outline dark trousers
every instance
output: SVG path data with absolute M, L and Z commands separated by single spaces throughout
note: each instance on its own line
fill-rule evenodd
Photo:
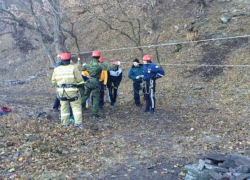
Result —
M 54 109 L 58 109 L 60 105 L 60 101 L 56 95 L 56 97 L 54 101 L 53 107 Z
M 155 80 L 150 79 L 150 80 L 146 82 L 146 86 L 144 90 L 145 95 L 146 107 L 145 109 L 148 110 L 152 109 L 153 111 L 155 107 L 155 90 L 156 84 Z
M 134 81 L 133 83 L 134 95 L 134 100 L 136 105 L 140 105 L 140 93 L 139 95 L 140 88 L 140 84 L 142 83 Z
M 99 107 L 102 108 L 104 104 L 104 86 L 103 81 L 100 81 L 100 94 Z
M 114 86 L 114 84 L 112 83 L 110 83 L 106 86 L 108 87 L 108 91 L 109 99 L 111 103 L 111 105 L 114 105 L 116 103 L 118 91 L 118 87 Z

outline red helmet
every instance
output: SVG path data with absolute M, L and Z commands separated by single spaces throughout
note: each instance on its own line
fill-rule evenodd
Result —
M 57 58 L 60 60 L 70 60 L 71 58 L 71 57 L 70 53 L 60 52 L 62 53 L 58 53 Z
M 104 61 L 105 60 L 101 57 L 98 59 L 100 63 L 103 63 Z
M 92 57 L 100 57 L 100 52 L 96 50 L 92 52 Z
M 143 61 L 151 61 L 152 60 L 152 56 L 148 54 L 147 54 L 143 56 Z

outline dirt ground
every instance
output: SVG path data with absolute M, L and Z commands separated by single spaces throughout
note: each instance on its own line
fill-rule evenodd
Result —
M 226 114 L 216 107 L 211 99 L 216 97 L 216 93 L 211 94 L 202 92 L 204 88 L 215 88 L 210 86 L 196 86 L 192 88 L 196 96 L 191 97 L 181 92 L 175 92 L 179 96 L 171 95 L 162 88 L 166 80 L 164 78 L 158 81 L 158 90 L 156 95 L 157 105 L 156 111 L 154 115 L 140 113 L 144 106 L 139 108 L 134 106 L 131 93 L 128 89 L 131 85 L 129 80 L 124 77 L 124 83 L 121 87 L 117 108 L 112 110 L 106 101 L 104 110 L 100 110 L 101 119 L 92 119 L 91 108 L 83 112 L 84 129 L 77 129 L 73 127 L 62 128 L 58 119 L 59 113 L 50 112 L 54 97 L 54 89 L 44 76 L 20 85 L 10 85 L 3 87 L 0 91 L 2 104 L 12 108 L 12 112 L 0 117 L 0 162 L 0 179 L 118 179 L 184 179 L 185 173 L 184 166 L 191 163 L 195 163 L 200 158 L 204 158 L 206 154 L 239 154 L 250 155 L 248 135 L 249 135 L 249 123 L 244 123 L 232 115 Z M 31 84 L 36 88 L 30 89 Z

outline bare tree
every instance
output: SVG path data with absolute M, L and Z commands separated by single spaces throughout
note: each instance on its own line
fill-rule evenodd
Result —
M 48 56 L 48 57 L 52 66 L 55 64 L 54 55 L 59 52 L 63 52 L 67 51 L 65 44 L 66 37 L 64 33 L 65 33 L 64 28 L 61 26 L 64 22 L 64 13 L 61 9 L 60 0 L 14 0 L 10 1 L 6 0 L 0 0 L 1 5 L 0 8 L 0 16 L 1 14 L 0 22 L 6 25 L 17 28 L 24 28 L 31 33 L 32 33 L 38 38 L 36 38 L 41 45 Z M 70 31 L 73 38 L 74 36 L 73 30 Z M 77 46 L 78 50 L 79 48 L 78 44 Z
M 121 4 L 118 0 L 116 0 L 116 4 L 108 4 L 102 5 L 103 13 L 103 15 L 98 17 L 98 21 L 99 20 L 107 25 L 111 31 L 115 31 L 119 33 L 127 38 L 137 46 L 143 56 L 143 50 L 141 47 L 141 23 L 140 19 L 134 17 L 130 17 L 126 11 L 126 10 Z M 111 9 L 112 13 L 109 11 Z
M 150 33 L 149 36 L 154 36 L 154 41 L 151 42 L 151 44 L 157 44 L 159 40 L 161 33 L 160 25 L 158 21 L 158 16 L 156 12 L 154 12 L 156 4 L 154 4 L 159 2 L 147 0 L 147 3 L 143 5 L 140 1 L 135 1 L 125 2 L 120 0 L 116 0 L 102 5 L 103 12 L 101 16 L 98 17 L 98 21 L 99 20 L 108 26 L 111 31 L 115 31 L 119 33 L 123 36 L 130 40 L 137 48 L 143 56 L 144 52 L 142 47 L 143 43 L 142 35 L 148 32 L 145 28 L 148 23 L 151 29 L 155 32 Z M 132 9 L 126 6 L 130 3 L 134 3 L 134 7 L 148 6 L 144 9 L 146 18 L 140 17 L 133 12 L 137 10 L 130 10 Z M 155 47 L 156 54 L 158 63 L 160 62 L 159 55 L 157 47 Z M 138 8 L 137 11 L 141 11 L 143 9 Z M 140 3 L 136 5 L 135 3 Z

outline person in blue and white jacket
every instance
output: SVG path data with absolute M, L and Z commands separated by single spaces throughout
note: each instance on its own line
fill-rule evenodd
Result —
M 108 99 L 110 103 L 112 109 L 116 107 L 116 103 L 118 96 L 118 88 L 122 80 L 122 69 L 117 66 L 114 70 L 108 71 L 108 77 L 107 86 L 108 92 L 107 90 L 108 95 Z
M 148 54 L 147 54 L 143 56 L 143 61 L 144 67 L 143 72 L 144 70 L 143 77 L 144 82 L 145 80 L 146 85 L 144 89 L 144 95 L 146 103 L 146 106 L 142 113 L 147 113 L 154 114 L 155 106 L 155 93 L 156 83 L 156 79 L 163 77 L 165 74 L 164 70 L 159 66 L 154 63 L 152 63 L 152 56 Z

